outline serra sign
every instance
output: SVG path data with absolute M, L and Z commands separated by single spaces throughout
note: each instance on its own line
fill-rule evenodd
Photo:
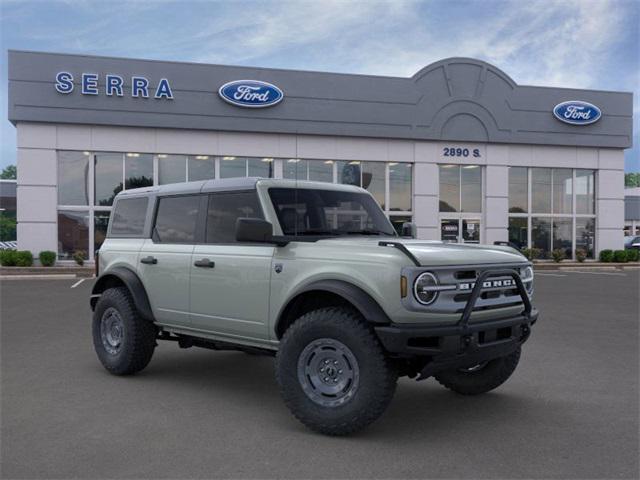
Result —
M 221 98 L 225 101 L 236 106 L 248 108 L 262 108 L 275 105 L 281 101 L 284 97 L 282 90 L 276 86 L 266 82 L 255 80 L 238 80 L 226 83 L 219 88 L 218 92 Z
M 150 88 L 150 82 L 146 77 L 140 76 L 131 76 L 130 91 L 131 97 L 138 98 L 150 98 L 150 91 L 155 99 L 173 99 L 173 94 L 169 81 L 165 78 L 160 79 L 155 89 Z M 116 96 L 120 97 L 124 96 L 124 81 L 123 77 L 113 74 L 106 74 L 104 78 L 104 94 L 108 96 Z M 99 84 L 99 75 L 94 73 L 82 73 L 80 79 L 80 90 L 82 95 L 99 95 L 101 90 Z M 55 88 L 59 93 L 66 94 L 70 94 L 75 90 L 74 77 L 70 72 L 63 71 L 56 74 Z
M 601 116 L 601 110 L 596 106 L 588 102 L 572 100 L 560 103 L 554 107 L 553 112 L 554 116 L 562 122 L 574 125 L 586 125 L 591 124 L 599 120 Z

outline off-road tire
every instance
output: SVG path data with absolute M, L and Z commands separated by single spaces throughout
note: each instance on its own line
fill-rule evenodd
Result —
M 521 353 L 521 349 L 519 348 L 511 354 L 490 361 L 479 370 L 470 372 L 459 370 L 445 371 L 434 375 L 435 379 L 443 386 L 457 393 L 464 395 L 476 395 L 488 392 L 500 386 L 510 377 L 517 367 Z
M 140 317 L 128 290 L 122 287 L 106 289 L 102 294 L 95 307 L 92 324 L 92 331 L 94 347 L 98 357 L 103 366 L 111 373 L 117 375 L 128 375 L 136 373 L 144 369 L 151 359 L 156 345 L 156 327 L 150 322 Z M 121 343 L 116 353 L 110 353 L 104 345 L 101 333 L 101 324 L 103 316 L 108 309 L 114 309 L 122 320 L 122 338 Z
M 339 307 L 330 307 L 312 311 L 298 318 L 287 330 L 282 338 L 276 360 L 276 379 L 285 403 L 296 418 L 310 429 L 323 434 L 336 436 L 351 434 L 364 428 L 380 417 L 390 403 L 395 391 L 398 375 L 396 368 L 386 356 L 381 346 L 370 327 L 355 310 Z M 327 339 L 339 341 L 350 350 L 355 358 L 359 372 L 357 388 L 351 397 L 341 405 L 333 406 L 320 405 L 311 400 L 304 390 L 298 374 L 299 360 L 305 348 L 320 339 Z

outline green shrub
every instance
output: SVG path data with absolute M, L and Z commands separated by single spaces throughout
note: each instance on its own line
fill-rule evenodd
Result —
M 537 248 L 522 248 L 521 252 L 527 259 L 532 260 L 536 259 L 541 258 L 541 249 Z
M 42 266 L 49 267 L 54 265 L 56 261 L 57 254 L 55 252 L 51 251 L 41 251 L 39 254 L 39 259 Z
M 582 249 L 576 249 L 575 252 L 575 257 L 577 261 L 581 263 L 584 262 L 587 257 L 587 253 L 586 250 Z
M 599 258 L 601 262 L 612 262 L 613 260 L 613 251 L 609 249 L 605 249 L 600 252 Z
M 565 251 L 562 249 L 554 249 L 551 253 L 552 258 L 554 262 L 558 263 L 563 262 L 561 261 L 565 259 Z
M 73 253 L 73 258 L 76 262 L 78 265 L 83 266 L 86 258 L 87 254 L 84 250 L 78 250 Z
M 636 249 L 630 249 L 628 250 L 627 251 L 627 260 L 632 262 L 636 262 L 639 261 L 640 257 L 640 250 Z
M 6 250 L 0 250 L 0 264 L 3 266 L 16 266 L 16 250 L 8 249 Z
M 624 250 L 615 250 L 613 253 L 613 258 L 614 262 L 624 263 L 627 262 L 627 252 Z
M 16 251 L 16 260 L 15 265 L 21 267 L 29 267 L 33 265 L 33 259 L 34 261 L 33 255 L 30 251 L 26 250 Z

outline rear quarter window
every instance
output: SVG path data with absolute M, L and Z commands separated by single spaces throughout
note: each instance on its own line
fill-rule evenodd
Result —
M 148 202 L 148 197 L 139 197 L 137 198 L 127 198 L 118 200 L 114 208 L 113 218 L 110 231 L 109 236 L 114 237 L 120 236 L 129 237 L 143 236 Z

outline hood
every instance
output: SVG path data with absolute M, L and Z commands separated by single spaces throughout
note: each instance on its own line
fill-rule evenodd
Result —
M 322 241 L 356 248 L 367 247 L 388 248 L 392 247 L 377 247 L 379 241 L 387 241 L 401 243 L 415 256 L 422 266 L 467 265 L 524 263 L 529 261 L 516 250 L 507 246 L 447 243 L 439 241 L 431 241 L 407 239 L 388 237 L 354 237 L 352 238 L 338 238 Z

